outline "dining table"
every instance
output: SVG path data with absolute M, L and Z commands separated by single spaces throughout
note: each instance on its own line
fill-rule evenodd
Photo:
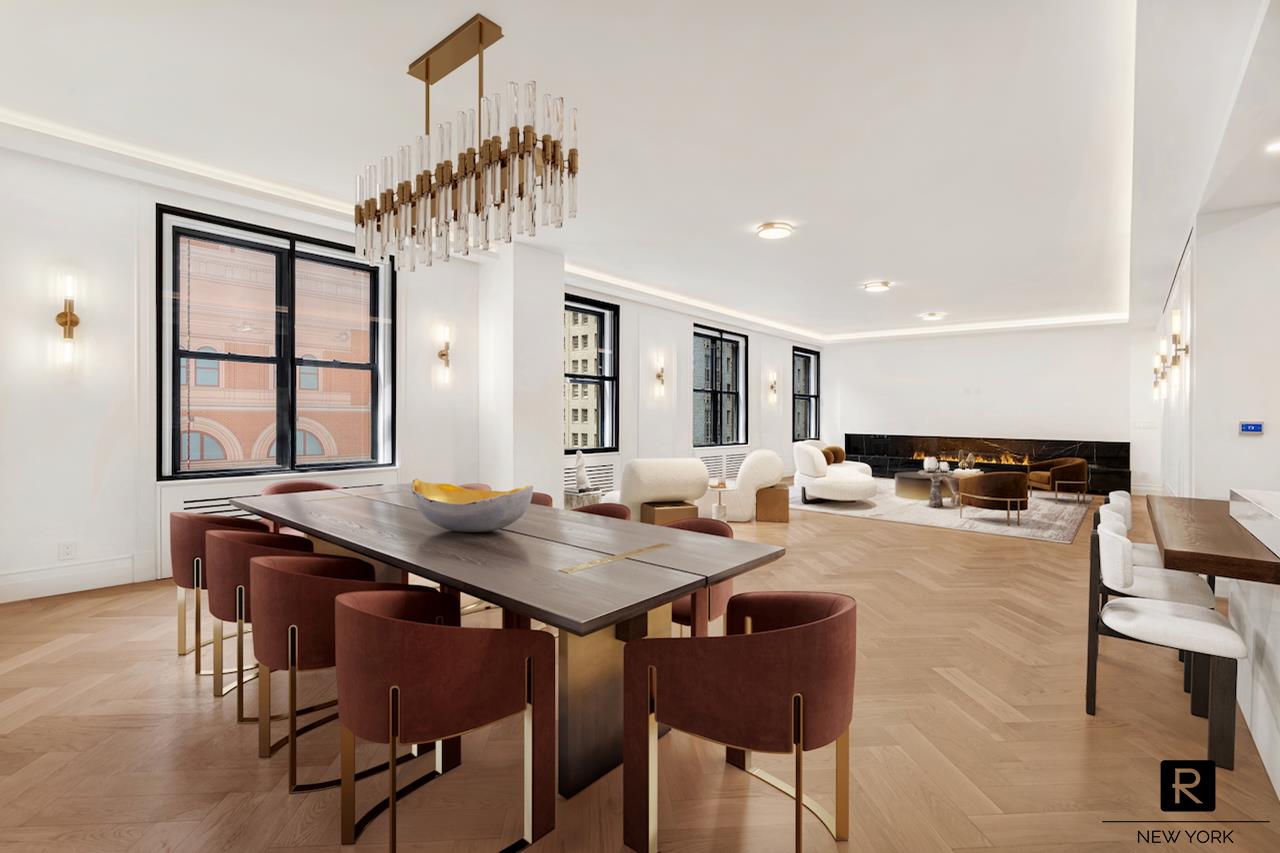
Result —
M 1149 517 L 1164 568 L 1203 574 L 1213 586 L 1218 577 L 1274 584 L 1280 583 L 1280 558 L 1232 516 L 1229 501 L 1157 495 L 1147 495 L 1146 500 Z M 1188 671 L 1192 713 L 1201 717 L 1208 717 L 1209 691 L 1209 658 L 1205 655 L 1193 655 L 1188 662 Z
M 670 637 L 672 601 L 693 595 L 695 614 L 710 603 L 709 587 L 782 558 L 784 548 L 532 504 L 520 519 L 494 533 L 454 533 L 434 524 L 421 513 L 410 485 L 400 484 L 234 498 L 230 502 L 240 510 L 303 533 L 316 543 L 316 552 L 353 554 L 395 571 L 407 573 L 492 604 L 522 621 L 534 620 L 557 629 L 558 789 L 564 797 L 571 797 L 622 763 L 623 650 L 626 642 L 649 636 Z M 705 631 L 706 619 L 693 620 Z

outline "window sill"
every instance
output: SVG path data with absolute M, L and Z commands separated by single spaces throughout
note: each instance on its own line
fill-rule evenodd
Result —
M 359 474 L 365 472 L 398 472 L 399 468 L 398 463 L 386 463 L 344 467 L 319 467 L 300 470 L 262 471 L 248 474 L 228 473 L 199 473 L 161 476 L 157 480 L 157 484 L 162 486 L 187 483 L 216 481 L 230 483 L 250 483 L 271 480 L 314 479 L 321 474 L 336 476 L 347 474 Z

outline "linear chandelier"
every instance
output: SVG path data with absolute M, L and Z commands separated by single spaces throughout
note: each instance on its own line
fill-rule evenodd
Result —
M 562 227 L 565 216 L 576 219 L 578 160 L 577 109 L 569 111 L 566 142 L 564 99 L 544 93 L 539 117 L 536 82 L 526 82 L 522 99 L 516 82 L 508 83 L 505 101 L 499 93 L 484 95 L 484 49 L 503 37 L 500 26 L 478 13 L 411 64 L 407 73 L 425 83 L 424 132 L 412 145 L 401 146 L 396 156 L 385 156 L 356 175 L 355 231 L 357 255 L 369 262 L 381 262 L 394 255 L 398 269 L 415 269 L 419 262 L 429 267 L 436 258 L 447 262 L 453 254 L 468 255 L 471 249 L 488 250 L 493 242 L 511 242 L 514 235 L 535 236 L 538 225 Z M 430 87 L 474 57 L 478 60 L 478 108 L 457 113 L 455 121 L 438 124 L 431 133 Z

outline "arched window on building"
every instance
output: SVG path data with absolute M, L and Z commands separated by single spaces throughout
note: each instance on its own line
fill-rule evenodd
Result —
M 216 387 L 220 385 L 220 365 L 218 360 L 210 359 L 195 359 L 195 385 L 200 386 Z M 215 348 L 211 346 L 198 347 L 198 352 L 218 352 Z
M 312 355 L 307 354 L 302 356 L 298 366 L 298 390 L 319 390 L 319 365 L 307 361 L 316 358 Z
M 185 462 L 215 461 L 227 459 L 223 445 L 213 436 L 208 433 L 199 431 L 182 431 L 180 437 L 180 461 Z
M 314 456 L 323 456 L 324 452 L 322 444 L 318 437 L 308 430 L 298 429 L 295 434 L 295 449 L 297 457 Z M 277 451 L 276 442 L 273 440 L 267 452 L 267 456 L 274 457 Z

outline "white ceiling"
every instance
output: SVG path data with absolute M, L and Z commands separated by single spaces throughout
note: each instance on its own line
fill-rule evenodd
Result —
M 1280 202 L 1280 153 L 1267 153 L 1267 144 L 1280 142 L 1280 3 L 1272 3 L 1263 21 L 1205 192 L 1204 210 L 1208 211 L 1275 203 Z
M 1185 244 L 1202 201 L 1213 164 L 1245 71 L 1246 62 L 1269 0 L 1138 0 L 1130 312 L 1133 321 L 1151 327 L 1159 317 Z
M 1127 312 L 1132 188 L 1135 6 L 1114 0 L 817 3 L 804 5 L 729 2 L 618 4 L 490 0 L 481 11 L 502 25 L 506 37 L 486 54 L 487 88 L 530 76 L 581 109 L 583 165 L 580 218 L 547 238 L 576 265 L 828 335 L 919 327 L 918 312 L 946 311 L 948 324 L 1000 322 Z M 0 107 L 348 202 L 355 169 L 420 132 L 421 85 L 404 74 L 407 63 L 478 9 L 453 0 L 364 3 L 331 0 L 95 3 L 47 0 L 38 4 L 7 4 L 0 40 Z M 474 76 L 461 72 L 432 91 L 438 118 L 474 101 Z M 764 242 L 752 236 L 753 225 L 768 218 L 792 221 L 799 230 L 788 241 Z M 883 277 L 902 283 L 888 295 L 865 296 L 856 284 Z

